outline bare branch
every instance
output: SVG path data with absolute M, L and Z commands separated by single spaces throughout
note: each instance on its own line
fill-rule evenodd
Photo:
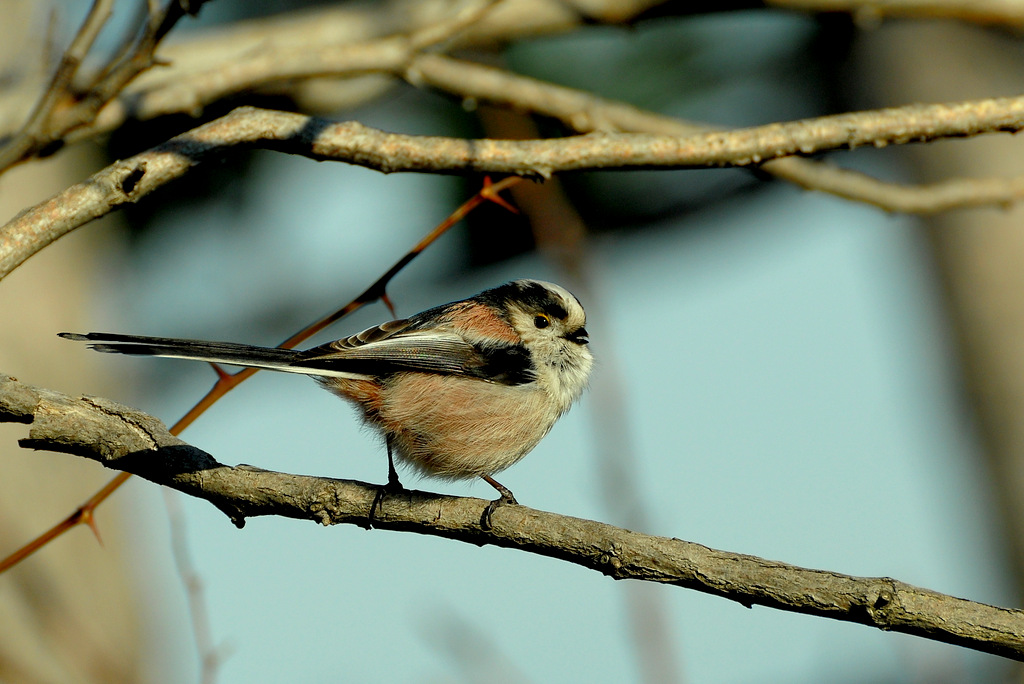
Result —
M 682 136 L 722 129 L 702 123 L 688 121 L 643 110 L 632 105 L 599 97 L 588 92 L 548 83 L 502 70 L 440 55 L 428 54 L 417 56 L 404 75 L 410 83 L 433 88 L 459 96 L 532 112 L 558 119 L 571 128 L 582 133 L 595 131 L 639 132 Z M 953 179 L 932 184 L 904 185 L 882 181 L 859 172 L 840 168 L 826 163 L 795 157 L 766 161 L 760 169 L 806 189 L 829 193 L 853 201 L 867 203 L 888 211 L 927 214 L 974 206 L 1008 205 L 1024 197 L 1024 178 Z
M 386 172 L 408 171 L 442 173 L 471 172 L 546 177 L 555 172 L 591 169 L 676 168 L 753 165 L 779 157 L 873 144 L 877 146 L 1001 131 L 1016 131 L 1024 127 L 1024 96 L 947 104 L 921 105 L 847 114 L 724 132 L 711 132 L 685 136 L 657 136 L 641 134 L 592 134 L 561 139 L 524 141 L 472 140 L 391 134 L 353 122 L 335 123 L 303 115 L 244 107 L 138 155 L 119 162 L 20 214 L 0 229 L 0 280 L 39 250 L 66 233 L 129 202 L 133 202 L 187 172 L 193 165 L 237 147 L 266 148 L 319 160 L 343 161 Z
M 386 497 L 372 526 L 442 537 L 478 545 L 491 544 L 564 560 L 621 579 L 635 579 L 680 586 L 727 598 L 748 606 L 755 604 L 898 631 L 1024 661 L 1024 611 L 999 608 L 922 589 L 888 578 L 860 578 L 827 571 L 808 569 L 746 555 L 714 550 L 694 543 L 643 534 L 587 520 L 516 506 L 501 507 L 495 514 L 492 529 L 485 531 L 479 523 L 488 501 L 408 490 Z M 286 474 L 245 466 L 229 467 L 170 434 L 159 420 L 135 410 L 97 397 L 75 398 L 53 391 L 29 386 L 0 374 L 0 422 L 32 423 L 28 438 L 20 441 L 22 447 L 77 454 L 211 502 L 241 527 L 248 516 L 273 515 L 314 521 L 326 525 L 344 523 L 368 527 L 368 514 L 379 487 L 362 482 Z
M 115 130 L 129 118 L 144 120 L 170 113 L 200 114 L 204 106 L 223 97 L 277 84 L 279 90 L 294 91 L 302 83 L 321 76 L 349 76 L 363 72 L 385 73 L 400 72 L 404 65 L 391 60 L 398 48 L 405 60 L 414 52 L 457 37 L 457 46 L 491 46 L 532 35 L 571 31 L 586 22 L 626 22 L 662 0 L 589 0 L 580 3 L 563 0 L 513 0 L 473 2 L 454 12 L 451 0 L 393 0 L 389 2 L 325 7 L 239 22 L 168 46 L 161 45 L 161 54 L 168 62 L 166 68 L 143 73 L 104 107 L 92 123 L 81 125 L 64 138 L 67 143 Z M 0 137 L 13 127 L 6 103 L 0 100 Z M 376 64 L 374 55 L 391 55 Z
M 806 189 L 832 194 L 850 200 L 866 203 L 888 211 L 927 215 L 960 208 L 992 206 L 1007 207 L 1024 198 L 1024 176 L 1008 178 L 995 177 L 983 178 L 958 178 L 926 184 L 904 185 L 882 181 L 862 173 L 794 157 L 767 162 L 763 168 L 779 178 L 789 181 Z
M 332 7 L 265 19 L 249 20 L 166 47 L 165 54 L 174 64 L 163 73 L 149 73 L 101 113 L 96 132 L 108 131 L 122 124 L 126 116 L 144 119 L 173 112 L 197 112 L 202 105 L 218 99 L 217 93 L 244 92 L 278 83 L 277 92 L 294 93 L 303 86 L 292 81 L 320 76 L 342 76 L 353 73 L 345 63 L 355 59 L 354 53 L 377 51 L 374 41 L 383 37 L 429 30 L 437 14 L 437 6 L 417 0 L 415 10 L 408 4 L 392 3 L 364 8 Z M 533 35 L 568 32 L 586 22 L 625 23 L 663 3 L 656 1 L 589 0 L 583 3 L 560 0 L 504 0 L 481 21 L 459 36 L 458 46 L 490 46 Z M 986 23 L 1021 24 L 1024 20 L 1024 12 L 1016 1 L 964 2 L 960 0 L 910 0 L 883 2 L 875 0 L 774 0 L 768 4 L 809 12 L 847 11 L 864 20 L 885 16 L 949 16 Z M 656 9 L 681 15 L 717 9 L 710 4 L 677 4 Z M 721 10 L 761 6 L 753 2 L 719 4 Z M 386 73 L 391 68 L 383 62 L 377 71 Z

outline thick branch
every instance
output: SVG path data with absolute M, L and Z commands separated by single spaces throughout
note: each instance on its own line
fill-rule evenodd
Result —
M 69 231 L 145 195 L 187 172 L 194 165 L 236 147 L 267 148 L 320 160 L 343 161 L 386 172 L 407 171 L 443 173 L 470 172 L 497 173 L 545 177 L 560 171 L 620 168 L 693 168 L 713 166 L 747 166 L 786 156 L 867 145 L 883 145 L 1024 129 L 1024 96 L 948 104 L 920 105 L 840 115 L 725 132 L 715 131 L 683 136 L 632 134 L 595 134 L 550 140 L 470 140 L 385 133 L 354 122 L 336 123 L 303 115 L 243 107 L 147 151 L 113 165 L 21 214 L 0 229 L 0 280 L 36 252 Z
M 494 514 L 490 531 L 481 528 L 480 519 L 487 501 L 408 490 L 386 497 L 372 526 L 448 538 L 479 545 L 489 544 L 531 552 L 571 562 L 618 579 L 636 579 L 681 586 L 731 599 L 747 606 L 760 605 L 903 632 L 1024 661 L 1024 611 L 999 608 L 922 589 L 888 578 L 859 578 L 826 571 L 808 569 L 746 555 L 714 550 L 694 543 L 642 534 L 600 523 L 517 506 L 500 507 Z M 368 527 L 368 513 L 379 488 L 366 483 L 272 472 L 245 466 L 229 467 L 171 435 L 156 418 L 100 398 L 76 398 L 21 383 L 0 374 L 0 422 L 32 423 L 28 438 L 20 441 L 23 447 L 77 454 L 211 502 L 241 526 L 249 516 L 274 515 L 315 521 L 325 525 L 345 523 Z

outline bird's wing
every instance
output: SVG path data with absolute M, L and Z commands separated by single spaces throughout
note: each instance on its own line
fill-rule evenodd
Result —
M 291 363 L 298 367 L 341 371 L 369 375 L 386 375 L 408 371 L 469 376 L 504 384 L 520 384 L 533 379 L 528 351 L 522 345 L 500 344 L 477 345 L 469 342 L 455 330 L 442 328 L 417 328 L 415 319 L 389 322 L 366 330 L 358 334 L 301 352 Z

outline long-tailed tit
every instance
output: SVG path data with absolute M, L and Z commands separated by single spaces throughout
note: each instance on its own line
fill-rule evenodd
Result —
M 525 457 L 580 396 L 587 383 L 592 364 L 584 309 L 574 295 L 558 285 L 534 280 L 517 280 L 465 299 L 430 309 L 409 318 L 383 323 L 352 336 L 303 351 L 228 343 L 97 333 L 60 333 L 63 338 L 94 342 L 89 347 L 102 352 L 189 359 L 303 374 L 314 377 L 324 388 L 356 405 L 367 423 L 383 433 L 389 457 L 388 490 L 401 489 L 392 456 L 425 474 L 447 479 L 482 477 L 501 494 L 485 511 L 484 524 L 498 505 L 517 502 L 510 491 L 491 477 Z

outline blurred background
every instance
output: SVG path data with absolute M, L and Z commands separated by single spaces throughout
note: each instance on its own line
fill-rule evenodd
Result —
M 884 576 L 998 606 L 1018 607 L 1024 566 L 1021 308 L 1023 240 L 1015 207 L 960 210 L 929 218 L 902 215 L 800 189 L 749 170 L 576 173 L 514 189 L 519 216 L 486 205 L 411 264 L 389 287 L 400 317 L 522 276 L 561 282 L 586 305 L 597 366 L 590 391 L 530 456 L 500 477 L 525 505 L 790 563 L 855 575 Z M 661 682 L 1004 682 L 1021 676 L 1005 659 L 866 627 L 737 604 L 678 588 L 624 583 L 549 558 L 404 534 L 255 517 L 239 531 L 213 506 L 133 480 L 98 512 L 104 546 L 78 528 L 0 578 L 0 682 L 162 682 L 303 680 L 455 682 L 634 681 Z M 353 298 L 480 186 L 481 178 L 394 174 L 251 151 L 205 165 L 140 203 L 63 239 L 25 264 L 0 286 L 0 369 L 31 384 L 109 397 L 174 422 L 211 386 L 214 373 L 203 364 L 94 355 L 54 337 L 62 330 L 94 330 L 273 344 Z M 885 106 L 1017 94 L 1023 47 L 1016 32 L 943 19 L 886 20 L 765 8 L 689 14 L 670 4 L 633 17 L 627 26 L 594 25 L 466 49 L 455 54 L 669 115 L 731 128 Z M 387 470 L 383 447 L 347 406 L 302 378 L 260 373 L 210 410 L 182 436 L 225 463 L 383 483 Z M 313 112 L 402 133 L 511 138 L 568 134 L 558 123 L 388 81 L 367 79 L 359 98 L 283 89 L 241 95 L 202 112 L 208 120 L 241 103 Z M 0 554 L 8 553 L 71 511 L 112 475 L 92 462 L 16 449 L 25 427 L 0 426 Z M 0 202 L 6 218 L 96 170 L 200 123 L 183 115 L 136 123 L 0 177 Z M 830 161 L 896 182 L 1020 174 L 1019 140 L 989 138 L 831 155 Z M 7 84 L 32 83 L 47 42 L 64 46 L 86 10 L 85 3 L 6 2 L 17 19 L 4 26 Z M 298 3 L 218 1 L 176 28 L 162 54 L 181 55 L 225 25 L 270 27 Z M 332 327 L 309 344 L 353 333 L 390 316 L 377 304 Z M 406 486 L 490 499 L 486 484 L 420 481 L 406 473 Z M 409 4 L 338 4 L 355 15 L 411 12 Z M 119 1 L 112 26 L 132 20 L 134 4 Z

